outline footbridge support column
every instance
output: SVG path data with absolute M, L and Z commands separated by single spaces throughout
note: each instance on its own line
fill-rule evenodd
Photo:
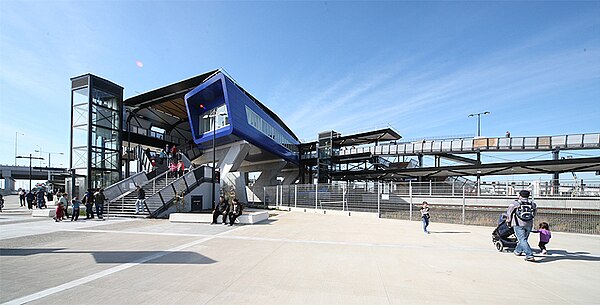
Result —
M 227 192 L 234 192 L 236 197 L 242 202 L 247 202 L 245 174 L 246 173 L 238 171 L 242 163 L 250 150 L 250 145 L 245 142 L 237 142 L 228 147 L 219 163 L 219 169 L 221 180 L 221 187 Z
M 15 189 L 15 184 L 16 180 L 10 176 L 3 174 L 4 180 L 4 184 L 2 188 L 4 189 L 4 195 L 8 195 L 12 193 Z
M 559 172 L 555 172 L 553 173 L 552 186 L 552 194 L 554 195 L 558 195 L 559 193 L 559 189 L 560 185 L 559 180 Z M 560 150 L 561 149 L 557 148 L 553 150 L 552 153 L 553 160 L 559 160 L 559 154 Z

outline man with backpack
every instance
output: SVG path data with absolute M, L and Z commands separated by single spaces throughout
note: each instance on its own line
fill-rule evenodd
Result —
M 529 199 L 530 192 L 526 190 L 519 191 L 519 198 L 513 202 L 508 206 L 506 223 L 513 228 L 518 241 L 517 245 L 514 251 L 514 255 L 521 256 L 524 252 L 525 256 L 525 260 L 533 262 L 535 261 L 532 250 L 528 242 L 528 238 L 533 228 L 533 221 L 536 211 L 536 203 Z

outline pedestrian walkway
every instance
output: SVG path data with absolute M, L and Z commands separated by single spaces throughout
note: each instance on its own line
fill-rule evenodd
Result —
M 504 304 L 566 304 L 598 304 L 597 279 L 600 274 L 600 236 L 553 232 L 553 238 L 548 247 L 551 255 L 537 257 L 538 263 L 529 263 L 509 253 L 497 253 L 491 241 L 492 228 L 435 223 L 435 214 L 430 225 L 431 234 L 423 234 L 420 222 L 291 212 L 272 216 L 267 223 L 248 226 L 233 226 L 180 223 L 170 223 L 165 220 L 109 220 L 89 226 L 74 227 L 72 223 L 47 221 L 0 225 L 0 303 L 57 304 Z M 58 229 L 54 231 L 9 238 L 2 229 L 10 225 L 13 231 L 42 230 L 47 223 Z

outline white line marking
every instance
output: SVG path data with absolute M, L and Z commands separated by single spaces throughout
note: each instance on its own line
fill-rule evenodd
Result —
M 50 288 L 22 297 L 3 303 L 3 305 L 24 304 L 72 288 L 82 285 L 101 278 L 138 265 L 184 249 L 200 244 L 213 239 L 223 234 L 243 228 L 245 226 L 241 226 L 209 237 L 207 237 L 166 250 L 157 253 L 134 261 L 134 262 L 122 264 L 94 274 L 75 280 Z

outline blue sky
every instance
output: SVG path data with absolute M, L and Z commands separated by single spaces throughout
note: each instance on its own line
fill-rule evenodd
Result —
M 0 10 L 0 164 L 13 164 L 15 132 L 20 132 L 18 154 L 27 154 L 41 147 L 43 151 L 65 152 L 65 156 L 52 155 L 53 165 L 68 165 L 70 98 L 70 77 L 90 72 L 125 87 L 125 96 L 129 97 L 221 67 L 246 89 L 274 111 L 304 140 L 313 140 L 318 132 L 331 129 L 347 133 L 391 125 L 406 138 L 476 134 L 476 119 L 466 117 L 469 113 L 491 111 L 482 120 L 482 135 L 501 136 L 509 129 L 514 136 L 600 132 L 600 2 L 287 2 L 113 1 L 1 1 Z

